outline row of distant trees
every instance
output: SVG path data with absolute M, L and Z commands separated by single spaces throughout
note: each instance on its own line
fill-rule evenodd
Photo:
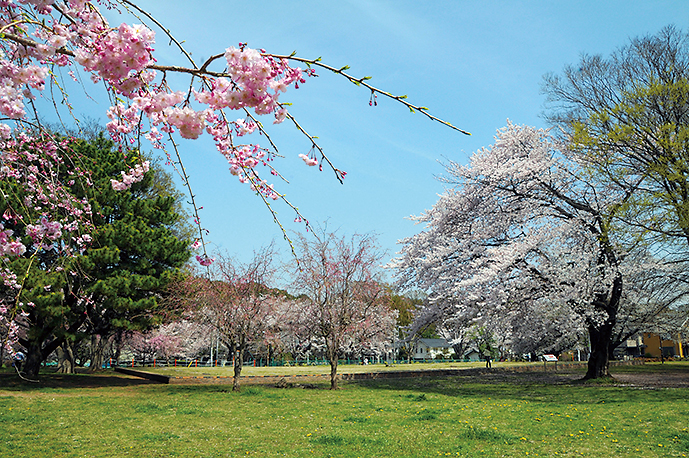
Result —
M 383 284 L 379 267 L 383 255 L 378 248 L 373 237 L 356 235 L 350 238 L 323 231 L 312 235 L 298 235 L 295 245 L 298 264 L 295 269 L 293 289 L 301 293 L 298 298 L 271 287 L 277 269 L 274 246 L 270 246 L 255 253 L 253 260 L 247 264 L 219 255 L 210 268 L 210 275 L 190 274 L 172 286 L 171 301 L 195 322 L 210 327 L 230 353 L 236 357 L 234 368 L 234 388 L 238 389 L 246 349 L 266 349 L 270 360 L 273 354 L 286 352 L 298 356 L 305 356 L 311 353 L 322 353 L 331 366 L 331 388 L 337 388 L 337 362 L 344 354 L 383 354 L 390 350 L 397 324 L 397 311 L 392 308 L 390 290 Z

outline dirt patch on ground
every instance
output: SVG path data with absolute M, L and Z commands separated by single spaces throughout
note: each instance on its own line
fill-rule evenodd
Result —
M 475 369 L 444 371 L 435 371 L 431 374 L 406 372 L 395 375 L 394 373 L 360 374 L 356 379 L 376 379 L 380 378 L 452 376 L 460 378 L 462 382 L 488 384 L 492 383 L 525 384 L 547 384 L 552 385 L 581 383 L 585 371 L 569 369 L 557 370 L 510 370 L 506 368 L 494 369 Z M 54 373 L 42 374 L 38 383 L 30 383 L 20 380 L 14 372 L 0 373 L 0 390 L 15 391 L 35 392 L 45 388 L 82 388 L 121 387 L 158 384 L 158 382 L 128 375 L 109 372 L 102 374 L 58 374 Z M 689 388 L 689 366 L 665 365 L 646 365 L 631 370 L 611 369 L 614 379 L 607 386 L 626 386 L 644 389 L 679 388 Z M 283 378 L 291 384 L 302 384 L 306 382 L 327 382 L 330 376 L 313 376 L 277 377 L 242 377 L 241 383 L 245 385 L 258 384 L 276 385 Z M 232 384 L 232 377 L 220 379 L 212 377 L 187 377 L 173 383 L 198 384 Z
M 634 373 L 614 374 L 614 378 L 623 385 L 630 386 L 635 386 L 647 388 L 689 388 L 689 373 L 675 372 L 669 372 L 667 373 Z
M 583 383 L 584 372 L 580 371 L 566 371 L 553 371 L 509 372 L 511 371 L 494 372 L 486 371 L 479 374 L 456 374 L 467 383 L 506 383 L 518 385 L 523 384 L 547 384 L 551 385 Z M 619 372 L 611 371 L 614 379 L 607 386 L 625 386 L 649 389 L 660 388 L 689 388 L 689 367 L 685 370 L 675 368 L 671 370 L 655 369 L 651 371 L 629 372 Z

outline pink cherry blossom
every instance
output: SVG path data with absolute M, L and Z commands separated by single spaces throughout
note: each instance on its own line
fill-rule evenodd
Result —
M 299 154 L 299 157 L 309 166 L 313 166 L 318 165 L 318 160 L 314 157 L 310 157 L 304 154 Z

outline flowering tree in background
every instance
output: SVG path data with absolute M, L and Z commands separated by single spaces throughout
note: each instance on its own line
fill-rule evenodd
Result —
M 591 351 L 586 378 L 607 377 L 611 344 L 625 296 L 626 260 L 635 247 L 615 225 L 615 217 L 631 194 L 628 189 L 604 186 L 569 156 L 565 145 L 559 144 L 545 131 L 511 124 L 497 134 L 495 144 L 474 154 L 469 166 L 449 163 L 447 180 L 457 186 L 443 194 L 434 207 L 417 219 L 428 224 L 423 232 L 406 240 L 401 255 L 396 261 L 401 286 L 429 290 L 429 310 L 420 317 L 486 326 L 491 320 L 512 331 L 512 338 L 541 339 L 540 349 L 566 349 L 583 331 L 588 335 Z M 627 306 L 636 307 L 640 304 L 632 299 Z
M 57 110 L 60 117 L 74 114 L 69 95 L 69 78 L 85 87 L 89 79 L 103 84 L 113 104 L 107 111 L 109 132 L 125 153 L 145 140 L 154 148 L 163 150 L 187 186 L 197 222 L 199 217 L 177 146 L 179 139 L 196 139 L 205 133 L 211 136 L 219 153 L 227 159 L 231 173 L 257 193 L 271 210 L 269 202 L 280 199 L 297 211 L 281 193 L 258 172 L 263 165 L 271 176 L 281 177 L 271 163 L 279 153 L 258 117 L 268 115 L 277 123 L 289 120 L 303 133 L 311 144 L 310 153 L 301 157 L 308 166 L 329 166 L 341 182 L 346 173 L 334 167 L 314 139 L 288 112 L 279 97 L 290 87 L 296 88 L 319 68 L 334 72 L 376 94 L 384 95 L 452 128 L 462 131 L 430 115 L 424 107 L 412 105 L 406 99 L 377 89 L 367 82 L 369 77 L 356 78 L 344 72 L 348 67 L 337 68 L 293 55 L 280 56 L 249 48 L 244 42 L 211 56 L 204 62 L 195 62 L 179 40 L 147 13 L 130 0 L 103 0 L 96 3 L 83 0 L 8 0 L 0 3 L 0 104 L 2 151 L 2 179 L 12 181 L 27 198 L 65 203 L 56 206 L 31 204 L 31 215 L 14 210 L 6 215 L 0 230 L 1 279 L 4 285 L 0 314 L 3 328 L 8 330 L 3 343 L 11 352 L 17 339 L 17 322 L 26 311 L 17 293 L 23 288 L 39 285 L 31 276 L 36 263 L 32 253 L 45 252 L 48 246 L 68 247 L 59 253 L 66 258 L 88 246 L 88 208 L 68 197 L 62 198 L 73 184 L 89 186 L 89 179 L 79 173 L 68 144 L 45 136 L 39 110 L 46 105 L 35 99 L 40 96 Z M 162 63 L 156 57 L 154 28 L 159 29 L 186 60 L 182 63 Z M 147 165 L 141 160 L 111 178 L 110 187 L 123 191 L 143 178 Z M 142 24 L 110 26 L 97 5 L 101 5 L 113 14 L 123 11 L 135 15 Z M 208 266 L 212 261 L 205 252 L 204 233 L 199 223 L 199 263 Z M 45 173 L 45 178 L 37 179 L 50 161 L 63 163 L 62 176 Z M 190 79 L 178 87 L 170 86 L 170 74 L 185 75 Z M 70 300 L 85 301 L 76 282 L 71 287 Z M 262 145 L 246 140 L 254 132 L 262 134 L 268 145 Z M 58 289 L 61 280 L 51 278 L 39 283 Z M 293 66 L 294 62 L 306 64 L 306 69 Z M 239 120 L 231 115 L 231 111 L 240 111 Z M 36 160 L 49 161 L 37 166 Z
M 278 291 L 269 287 L 275 271 L 273 246 L 268 247 L 255 253 L 253 260 L 247 265 L 224 256 L 219 256 L 212 266 L 210 279 L 204 276 L 188 276 L 183 284 L 173 285 L 177 295 L 184 290 L 181 300 L 186 302 L 186 306 L 196 321 L 211 326 L 234 357 L 234 371 L 233 390 L 238 391 L 240 387 L 240 377 L 246 351 L 250 346 L 259 344 L 270 339 L 272 332 L 277 325 L 278 320 L 277 313 L 281 304 Z
M 301 303 L 305 308 L 300 315 L 301 319 L 296 321 L 295 333 L 317 339 L 323 343 L 326 355 L 331 367 L 331 389 L 337 389 L 337 374 L 338 358 L 346 351 L 374 349 L 392 342 L 398 313 L 390 307 L 389 290 L 382 284 L 380 276 L 380 264 L 383 254 L 379 251 L 374 238 L 369 235 L 355 235 L 349 240 L 336 234 L 322 232 L 313 238 L 307 238 L 303 235 L 299 235 L 297 250 L 301 265 L 296 273 L 295 288 L 309 298 Z
M 22 339 L 22 344 L 27 351 L 26 368 L 37 367 L 44 358 L 42 343 L 58 330 L 51 351 L 58 347 L 64 335 L 74 333 L 86 321 L 85 308 L 90 299 L 84 288 L 85 280 L 75 259 L 84 252 L 92 238 L 90 234 L 93 230 L 91 205 L 84 196 L 83 188 L 90 186 L 89 172 L 82 167 L 75 152 L 76 145 L 73 140 L 56 138 L 52 136 L 34 137 L 22 133 L 4 141 L 0 171 L 0 207 L 3 213 L 0 223 L 0 275 L 2 279 L 0 318 L 7 333 L 3 342 L 9 351 L 13 350 L 9 343 Z

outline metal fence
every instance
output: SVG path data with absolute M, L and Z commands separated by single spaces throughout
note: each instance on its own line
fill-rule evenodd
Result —
M 117 367 L 219 367 L 234 366 L 234 360 L 201 358 L 192 359 L 188 358 L 133 359 L 115 361 L 111 359 L 104 364 L 104 368 Z M 244 366 L 263 367 L 296 366 L 309 366 L 330 365 L 329 361 L 324 358 L 312 358 L 292 360 L 279 359 L 252 358 L 244 361 Z M 465 359 L 392 359 L 388 360 L 382 359 L 371 359 L 367 362 L 365 358 L 357 358 L 353 359 L 338 359 L 338 365 L 392 364 L 396 365 L 405 364 L 432 363 L 465 362 L 469 362 L 473 360 Z

